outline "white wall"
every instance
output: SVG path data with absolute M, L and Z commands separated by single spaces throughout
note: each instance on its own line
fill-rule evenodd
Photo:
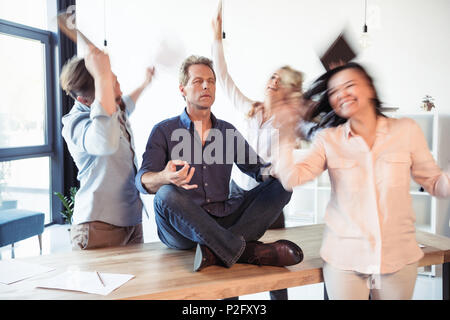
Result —
M 364 0 L 276 0 L 225 0 L 226 54 L 231 74 L 246 95 L 254 99 L 262 99 L 262 88 L 270 73 L 280 65 L 289 64 L 305 72 L 309 82 L 322 73 L 323 69 L 317 55 L 345 26 L 356 45 L 363 26 Z M 447 76 L 450 72 L 450 0 L 369 0 L 369 31 L 373 44 L 359 55 L 357 60 L 364 63 L 374 76 L 381 99 L 389 106 L 397 106 L 406 111 L 419 110 L 421 98 L 427 94 L 433 96 L 438 110 L 450 112 L 450 88 Z M 104 3 L 106 3 L 106 20 L 109 48 L 114 70 L 118 76 L 125 92 L 135 87 L 142 79 L 145 66 L 152 63 L 159 43 L 166 36 L 167 41 L 175 43 L 180 51 L 179 59 L 193 53 L 209 56 L 212 35 L 210 22 L 216 9 L 216 1 L 210 0 L 95 0 L 77 0 L 78 23 L 81 29 L 100 46 L 103 42 L 104 26 Z M 159 120 L 178 114 L 183 109 L 183 101 L 178 93 L 177 74 L 178 62 L 175 68 L 168 70 L 161 70 L 151 89 L 146 92 L 139 104 L 139 109 L 133 118 L 138 148 L 145 142 L 150 129 Z M 214 109 L 216 114 L 231 121 L 234 116 L 227 101 L 223 97 L 218 86 L 218 95 Z
M 144 93 L 132 118 L 139 162 L 149 134 L 154 124 L 161 120 L 182 113 L 184 102 L 178 92 L 177 69 L 183 58 L 190 54 L 199 54 L 209 56 L 212 36 L 211 21 L 216 9 L 217 1 L 208 0 L 77 0 L 78 26 L 100 47 L 103 42 L 105 12 L 110 55 L 114 71 L 118 76 L 124 92 L 130 91 L 142 81 L 145 67 L 155 61 L 155 55 L 162 38 L 178 50 L 172 55 L 176 63 L 172 68 L 157 68 L 158 75 L 150 89 Z M 225 0 L 224 24 L 227 35 L 225 50 L 230 72 L 243 92 L 253 99 L 262 99 L 264 83 L 272 71 L 281 65 L 288 64 L 305 72 L 307 84 L 324 71 L 317 56 L 338 34 L 345 27 L 357 47 L 364 20 L 364 0 Z M 373 44 L 359 55 L 357 61 L 364 63 L 375 78 L 380 97 L 389 106 L 396 106 L 407 112 L 419 110 L 421 99 L 427 94 L 434 96 L 437 109 L 450 113 L 450 86 L 447 77 L 450 73 L 450 0 L 369 0 L 369 31 Z M 220 118 L 233 122 L 238 119 L 218 86 L 216 102 L 212 111 Z M 147 207 L 152 208 L 151 202 L 146 201 Z

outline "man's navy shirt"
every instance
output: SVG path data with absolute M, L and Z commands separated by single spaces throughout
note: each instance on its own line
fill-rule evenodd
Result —
M 150 135 L 143 157 L 142 165 L 136 176 L 135 183 L 138 190 L 144 194 L 149 194 L 141 182 L 141 176 L 147 172 L 157 173 L 164 170 L 169 160 L 183 160 L 188 162 L 190 166 L 195 168 L 195 172 L 189 184 L 199 186 L 191 190 L 186 190 L 194 202 L 212 215 L 220 217 L 227 216 L 237 209 L 241 203 L 242 196 L 229 198 L 229 184 L 233 163 L 237 164 L 240 170 L 259 181 L 262 181 L 261 169 L 269 166 L 255 152 L 248 144 L 243 137 L 233 125 L 225 121 L 217 119 L 211 112 L 212 127 L 203 147 L 201 140 L 194 126 L 185 109 L 181 115 L 162 121 L 154 127 Z

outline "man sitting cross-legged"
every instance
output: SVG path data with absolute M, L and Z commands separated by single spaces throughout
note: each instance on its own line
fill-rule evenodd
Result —
M 181 115 L 163 121 L 154 127 L 149 137 L 141 168 L 136 177 L 136 186 L 143 193 L 155 194 L 154 205 L 159 237 L 168 247 L 178 249 L 189 249 L 197 247 L 194 263 L 194 272 L 211 265 L 219 265 L 230 267 L 236 263 L 245 263 L 262 265 L 283 266 L 293 265 L 303 261 L 302 249 L 286 239 L 267 244 L 257 241 L 277 218 L 279 213 L 291 198 L 291 193 L 284 190 L 280 182 L 269 174 L 270 165 L 262 162 L 233 125 L 217 118 L 210 111 L 215 99 L 215 85 L 216 79 L 211 60 L 203 57 L 191 56 L 184 61 L 180 73 L 180 90 L 187 106 Z M 229 185 L 233 162 L 244 172 L 262 182 L 258 187 L 238 196 L 230 196 Z

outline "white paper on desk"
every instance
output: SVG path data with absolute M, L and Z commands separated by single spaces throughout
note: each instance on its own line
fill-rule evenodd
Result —
M 96 273 L 94 272 L 68 271 L 49 279 L 41 282 L 36 285 L 37 288 L 57 289 L 61 290 L 76 291 L 97 294 L 106 296 L 125 283 L 134 278 L 134 275 L 125 274 L 99 273 L 105 286 L 100 281 Z
M 40 274 L 50 272 L 56 269 L 43 266 L 33 264 L 25 263 L 14 260 L 7 260 L 5 261 L 0 261 L 0 283 L 8 285 Z

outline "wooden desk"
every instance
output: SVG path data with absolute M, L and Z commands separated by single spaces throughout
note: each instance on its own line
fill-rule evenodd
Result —
M 19 260 L 56 268 L 55 271 L 10 285 L 0 285 L 0 299 L 197 299 L 218 299 L 323 282 L 322 269 L 323 262 L 319 256 L 323 229 L 323 225 L 308 226 L 276 230 L 269 230 L 262 239 L 266 241 L 274 241 L 278 239 L 288 239 L 300 245 L 304 252 L 305 257 L 303 262 L 297 265 L 285 268 L 275 267 L 260 267 L 252 265 L 238 264 L 229 269 L 217 266 L 212 266 L 200 272 L 193 272 L 194 250 L 182 251 L 169 249 L 161 243 L 152 243 L 125 247 L 73 252 L 23 259 Z M 134 274 L 136 277 L 106 297 L 90 294 L 33 288 L 38 280 L 52 277 L 67 270 L 71 266 L 77 266 L 82 271 L 92 271 Z M 448 268 L 450 260 L 450 239 L 418 231 L 417 238 L 419 243 L 426 245 L 424 258 L 420 261 L 419 266 L 445 264 L 444 285 L 448 297 Z

